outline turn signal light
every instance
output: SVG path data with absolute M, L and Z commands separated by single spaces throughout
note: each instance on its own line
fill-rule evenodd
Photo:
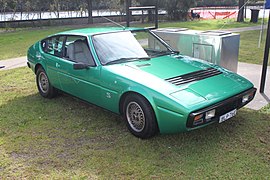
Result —
M 198 115 L 194 117 L 194 121 L 198 121 L 202 119 L 203 118 L 203 114 L 199 114 L 201 115 Z
M 199 114 L 201 115 L 196 115 L 194 118 L 193 125 L 198 125 L 203 123 L 204 119 L 203 118 L 204 114 Z

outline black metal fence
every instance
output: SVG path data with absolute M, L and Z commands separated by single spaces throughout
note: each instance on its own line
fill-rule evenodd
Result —
M 0 21 L 0 28 L 12 28 L 31 27 L 51 26 L 60 25 L 74 25 L 87 24 L 88 22 L 88 17 L 73 17 L 71 18 L 64 18 L 44 19 L 22 20 L 8 21 L 2 22 L 4 21 Z M 103 16 L 105 17 L 116 22 L 121 22 L 126 23 L 126 15 L 112 15 L 110 16 Z M 143 15 L 132 15 L 131 21 L 134 22 L 145 22 L 144 19 L 147 16 Z M 93 18 L 93 22 L 96 23 L 108 23 L 108 20 L 107 20 L 101 16 L 94 16 Z M 160 21 L 165 20 L 165 14 L 159 14 L 159 19 Z

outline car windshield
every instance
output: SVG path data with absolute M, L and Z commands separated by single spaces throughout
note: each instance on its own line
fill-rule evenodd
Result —
M 129 31 L 123 31 L 121 32 L 116 32 L 112 33 L 100 34 L 93 36 L 93 42 L 98 56 L 100 60 L 103 65 L 127 62 L 139 60 L 148 60 L 152 57 L 159 56 L 172 53 L 173 51 L 169 50 L 167 46 L 162 43 L 153 35 L 147 31 L 145 32 L 137 32 L 132 33 Z

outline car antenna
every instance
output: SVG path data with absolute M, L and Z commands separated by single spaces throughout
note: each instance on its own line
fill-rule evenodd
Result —
M 101 16 L 101 17 L 114 24 L 121 27 L 121 29 L 122 27 L 124 31 L 126 29 L 126 27 L 108 18 L 103 16 Z

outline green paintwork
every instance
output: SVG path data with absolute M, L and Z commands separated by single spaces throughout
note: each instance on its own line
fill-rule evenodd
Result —
M 189 57 L 178 55 L 169 55 L 153 58 L 148 61 L 139 61 L 103 66 L 100 64 L 91 39 L 92 35 L 100 33 L 107 33 L 117 31 L 122 31 L 122 28 L 94 28 L 90 29 L 83 29 L 64 32 L 57 34 L 66 34 L 83 35 L 89 37 L 89 45 L 97 65 L 88 69 L 78 70 L 73 70 L 73 62 L 44 53 L 41 49 L 40 42 L 38 42 L 28 49 L 28 61 L 34 72 L 37 65 L 41 65 L 47 73 L 50 81 L 53 86 L 75 96 L 116 113 L 120 113 L 120 100 L 123 94 L 134 92 L 140 94 L 146 98 L 152 106 L 155 113 L 159 128 L 161 133 L 174 133 L 183 131 L 187 131 L 186 124 L 189 113 L 212 105 L 242 92 L 253 87 L 253 84 L 244 78 L 236 74 L 214 65 L 200 62 Z M 214 67 L 220 70 L 222 74 L 180 86 L 176 86 L 164 80 L 164 79 L 189 73 L 207 68 L 208 67 Z M 41 55 L 41 58 L 37 58 L 37 54 Z M 134 30 L 133 27 L 127 30 Z M 57 63 L 59 67 L 55 67 Z
M 121 31 L 125 30 L 128 31 L 140 30 L 144 30 L 144 28 L 139 28 L 131 27 L 127 28 L 115 27 L 106 27 L 102 28 L 87 28 L 72 30 L 58 33 L 59 35 L 64 34 L 78 35 L 91 36 L 96 34 L 107 33 Z

